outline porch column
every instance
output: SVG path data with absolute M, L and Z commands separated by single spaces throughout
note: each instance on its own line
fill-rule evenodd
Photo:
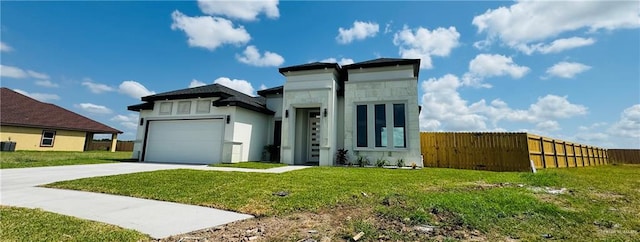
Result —
M 111 139 L 111 150 L 109 151 L 114 152 L 116 151 L 117 139 L 118 134 L 117 133 L 113 133 Z

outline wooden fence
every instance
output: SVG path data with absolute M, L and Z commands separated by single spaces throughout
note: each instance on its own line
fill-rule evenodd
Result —
M 86 151 L 97 150 L 106 150 L 106 151 L 110 150 L 111 145 L 111 141 L 97 141 L 93 140 L 95 141 L 90 142 L 87 147 Z M 117 141 L 116 147 L 116 151 L 133 151 L 134 142 L 132 141 Z
M 640 164 L 640 149 L 610 149 L 606 152 L 608 152 L 609 160 L 612 162 L 619 163 L 636 164 Z
M 608 164 L 607 151 L 603 149 L 525 133 L 487 133 L 483 132 L 473 133 L 433 132 L 421 132 L 421 147 L 424 167 L 434 167 L 499 171 L 531 171 L 531 160 L 537 169 L 548 168 L 576 167 Z

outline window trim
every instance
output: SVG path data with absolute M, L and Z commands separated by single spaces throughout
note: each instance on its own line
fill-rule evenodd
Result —
M 191 114 L 191 105 L 192 101 L 179 101 L 177 107 L 177 114 Z M 186 112 L 182 112 L 181 109 L 181 105 L 187 103 L 188 105 L 188 110 Z
M 159 106 L 158 113 L 160 115 L 171 115 L 172 113 L 173 106 L 173 102 L 161 102 Z M 169 112 L 164 112 L 162 111 L 162 107 L 164 104 L 168 104 L 169 106 Z
M 43 130 L 41 136 L 40 147 L 53 147 L 55 143 L 55 141 L 56 131 L 52 130 Z M 49 145 L 44 144 L 44 141 L 45 139 L 48 140 L 50 139 L 51 140 L 51 144 Z M 51 133 L 53 134 L 51 138 L 47 138 L 45 137 L 45 133 Z
M 194 111 L 198 114 L 207 114 L 211 112 L 211 108 L 212 104 L 211 105 L 211 100 L 197 100 L 196 103 L 196 111 Z M 203 111 L 198 108 L 201 107 L 201 104 L 207 107 L 207 111 Z
M 405 151 L 409 149 L 407 133 L 408 125 L 408 102 L 405 100 L 399 100 L 395 101 L 381 101 L 359 102 L 353 102 L 354 117 L 353 120 L 353 136 L 352 140 L 354 149 L 356 151 Z M 405 132 L 404 131 L 405 137 L 404 138 L 405 142 L 404 147 L 396 147 L 393 142 L 394 114 L 394 104 L 400 104 L 404 105 L 404 116 L 405 122 L 404 126 Z M 385 107 L 386 135 L 387 142 L 385 147 L 375 147 L 375 105 L 379 105 L 384 103 Z M 358 134 L 357 125 L 357 107 L 364 104 L 367 108 L 367 147 L 359 147 L 357 141 Z

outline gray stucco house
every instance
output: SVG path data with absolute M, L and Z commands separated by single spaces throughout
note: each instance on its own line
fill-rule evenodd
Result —
M 419 131 L 418 79 L 420 60 L 382 58 L 343 66 L 333 63 L 312 63 L 281 68 L 279 72 L 287 79 L 283 86 L 258 91 L 258 97 L 249 96 L 218 84 L 172 91 L 143 97 L 144 103 L 131 106 L 127 109 L 140 112 L 140 121 L 133 156 L 141 161 L 208 164 L 226 162 L 235 162 L 261 159 L 264 146 L 270 144 L 280 147 L 280 162 L 288 164 L 316 164 L 322 166 L 336 165 L 335 154 L 338 149 L 348 149 L 351 157 L 364 156 L 373 161 L 383 158 L 393 163 L 398 159 L 404 159 L 406 164 L 415 163 L 421 167 Z

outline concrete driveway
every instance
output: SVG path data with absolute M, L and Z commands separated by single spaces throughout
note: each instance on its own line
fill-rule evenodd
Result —
M 0 195 L 0 204 L 20 207 L 37 208 L 61 214 L 112 224 L 146 233 L 155 238 L 161 238 L 225 224 L 236 221 L 251 218 L 251 215 L 198 206 L 121 196 L 87 192 L 34 187 L 58 181 L 92 177 L 171 169 L 191 169 L 250 172 L 258 170 L 233 168 L 218 168 L 202 166 L 138 163 L 110 163 L 108 164 L 80 165 L 13 169 L 0 169 L 1 184 Z M 258 171 L 259 172 L 278 173 L 305 168 L 307 167 L 281 167 Z

